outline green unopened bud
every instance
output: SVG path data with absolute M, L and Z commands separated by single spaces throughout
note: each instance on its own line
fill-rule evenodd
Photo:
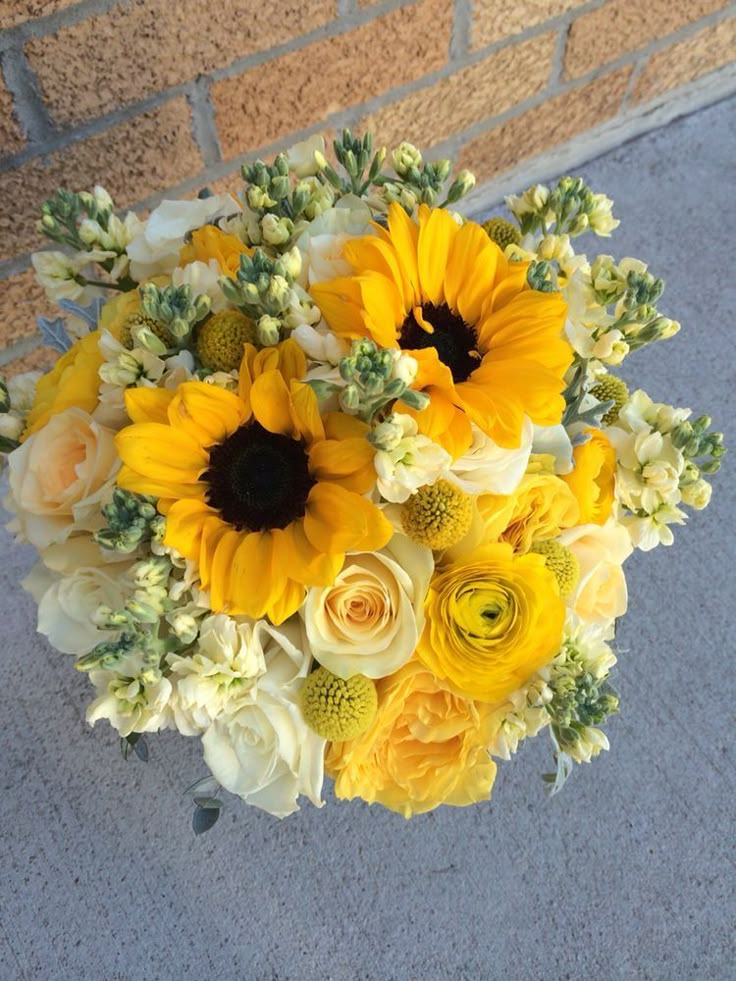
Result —
M 454 203 L 470 191 L 475 186 L 476 180 L 475 176 L 468 170 L 462 170 L 457 176 L 455 180 L 451 186 L 447 195 L 447 203 Z
M 257 334 L 259 342 L 263 347 L 275 346 L 279 343 L 280 337 L 280 321 L 274 317 L 268 315 L 264 315 L 257 321 Z
M 354 413 L 358 410 L 360 403 L 360 394 L 356 384 L 348 384 L 340 393 L 339 400 L 341 408 L 348 413 Z
M 424 409 L 429 405 L 430 399 L 428 395 L 424 392 L 418 391 L 411 389 L 406 389 L 400 397 L 400 401 L 416 411 L 420 411 Z

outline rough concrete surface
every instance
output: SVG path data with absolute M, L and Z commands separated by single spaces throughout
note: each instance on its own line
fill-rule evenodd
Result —
M 1 979 L 488 979 L 724 979 L 734 977 L 733 823 L 734 483 L 736 472 L 733 269 L 736 99 L 732 98 L 630 143 L 578 169 L 594 186 L 614 198 L 622 225 L 612 241 L 590 242 L 590 249 L 644 257 L 669 284 L 661 308 L 684 323 L 679 337 L 631 357 L 624 373 L 657 398 L 711 413 L 717 428 L 729 431 L 733 449 L 717 479 L 712 505 L 676 531 L 675 549 L 634 556 L 629 562 L 630 610 L 619 629 L 621 713 L 610 724 L 611 751 L 591 766 L 579 767 L 560 796 L 547 801 L 539 774 L 548 768 L 550 748 L 545 736 L 528 742 L 511 764 L 502 764 L 491 803 L 466 809 L 444 809 L 410 821 L 359 803 L 329 803 L 279 822 L 233 800 L 216 828 L 195 840 L 183 789 L 204 772 L 197 743 L 168 734 L 150 739 L 151 761 L 123 763 L 111 731 L 104 723 L 91 730 L 83 720 L 89 693 L 86 680 L 34 633 L 34 605 L 18 586 L 33 557 L 2 536 L 6 551 L 0 574 L 4 651 L 0 813 L 3 871 L 0 877 Z

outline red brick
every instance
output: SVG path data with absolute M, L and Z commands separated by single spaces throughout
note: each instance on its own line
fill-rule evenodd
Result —
M 566 78 L 578 77 L 629 52 L 642 48 L 653 41 L 664 37 L 724 6 L 728 0 L 648 0 L 641 2 L 631 0 L 611 0 L 601 7 L 579 16 L 573 23 L 569 33 L 564 62 Z
M 736 18 L 730 18 L 651 56 L 637 82 L 632 99 L 637 102 L 653 99 L 672 89 L 688 83 L 733 61 L 736 51 Z
M 371 114 L 362 121 L 361 128 L 371 129 L 375 134 L 377 143 L 393 147 L 405 138 L 419 147 L 429 147 L 474 124 L 499 114 L 541 91 L 548 82 L 557 34 L 551 33 L 506 47 L 490 56 Z
M 107 187 L 119 206 L 128 205 L 175 184 L 199 172 L 203 164 L 191 134 L 191 118 L 188 103 L 181 96 L 87 140 L 72 144 L 47 156 L 34 159 L 15 170 L 0 174 L 0 259 L 37 248 L 42 241 L 35 230 L 40 204 L 60 186 L 79 191 L 99 183 Z
M 336 0 L 269 0 L 268 4 L 240 3 L 204 3 L 200 0 L 136 0 L 115 5 L 111 10 L 27 43 L 26 50 L 53 118 L 64 125 L 97 116 L 231 63 L 237 59 L 268 49 L 323 25 L 335 15 Z
M 411 5 L 407 4 L 346 33 L 317 42 L 213 85 L 211 91 L 223 153 L 229 157 L 275 141 L 291 132 L 318 124 L 331 114 L 362 103 L 390 89 L 412 81 L 442 67 L 447 62 L 452 18 L 451 5 L 445 0 L 422 0 Z
M 466 167 L 475 173 L 479 183 L 512 169 L 524 160 L 538 155 L 545 150 L 565 142 L 617 114 L 633 68 L 628 66 L 579 88 L 549 100 L 470 141 L 462 150 L 459 166 Z
M 472 48 L 476 49 L 512 36 L 543 22 L 584 4 L 587 0 L 487 0 L 474 4 L 471 42 Z

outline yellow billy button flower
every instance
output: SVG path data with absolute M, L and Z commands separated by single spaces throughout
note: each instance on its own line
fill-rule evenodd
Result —
M 158 498 L 158 509 L 167 516 L 165 543 L 198 564 L 203 588 L 210 592 L 212 610 L 260 618 L 266 615 L 277 625 L 294 613 L 303 602 L 307 586 L 331 586 L 343 564 L 346 551 L 381 549 L 391 537 L 392 527 L 376 506 L 362 496 L 374 482 L 373 449 L 365 438 L 366 424 L 336 412 L 321 418 L 313 389 L 299 381 L 306 371 L 305 355 L 293 340 L 259 351 L 247 344 L 240 368 L 238 393 L 201 382 L 185 382 L 175 391 L 139 388 L 126 391 L 126 407 L 133 424 L 117 434 L 116 445 L 123 465 L 118 478 L 119 487 Z
M 472 497 L 448 481 L 441 479 L 434 484 L 422 487 L 407 500 L 401 511 L 401 522 L 406 535 L 418 544 L 434 549 L 444 549 L 456 544 L 466 535 L 472 521 L 473 509 Z
M 565 610 L 554 574 L 547 568 L 544 556 L 535 554 L 515 555 L 510 544 L 496 543 L 480 547 L 463 559 L 436 573 L 430 587 L 425 606 L 426 624 L 418 649 L 418 656 L 431 670 L 457 688 L 464 696 L 483 702 L 499 702 L 519 688 L 558 652 L 561 644 Z
M 614 448 L 606 436 L 598 429 L 588 428 L 585 432 L 590 437 L 587 441 L 575 447 L 573 451 L 573 470 L 561 478 L 572 491 L 578 501 L 580 512 L 578 524 L 605 524 L 612 512 L 615 489 L 616 455 Z
M 348 241 L 342 252 L 353 273 L 311 286 L 311 292 L 331 328 L 339 335 L 354 338 L 369 337 L 382 347 L 404 349 L 418 361 L 419 371 L 413 386 L 431 397 L 428 407 L 414 414 L 421 432 L 445 447 L 456 458 L 472 444 L 471 421 L 503 447 L 519 447 L 524 415 L 540 425 L 559 424 L 564 407 L 564 376 L 574 353 L 562 334 L 567 306 L 559 293 L 545 293 L 529 289 L 526 278 L 528 263 L 508 261 L 497 244 L 473 221 L 459 226 L 445 209 L 420 206 L 417 223 L 395 202 L 389 209 L 386 229 L 376 225 L 374 234 Z
M 629 392 L 627 384 L 620 377 L 610 374 L 604 374 L 590 390 L 591 394 L 602 402 L 613 401 L 613 405 L 603 416 L 601 420 L 603 426 L 611 426 L 616 422 L 620 411 L 629 398 Z
M 521 240 L 521 235 L 518 226 L 507 220 L 499 217 L 496 217 L 486 220 L 481 226 L 491 240 L 495 242 L 504 251 L 509 244 L 518 245 Z
M 256 331 L 252 322 L 239 310 L 224 310 L 210 317 L 199 330 L 196 343 L 197 353 L 204 366 L 212 371 L 230 371 L 237 368 L 242 360 L 245 343 L 253 343 L 256 339 Z
M 548 539 L 532 543 L 531 551 L 545 557 L 547 567 L 553 572 L 557 580 L 561 597 L 565 599 L 571 596 L 577 587 L 580 577 L 580 565 L 578 560 L 571 550 L 554 539 Z
M 323 738 L 332 741 L 341 741 L 354 739 L 368 728 L 376 717 L 377 697 L 375 683 L 363 675 L 355 675 L 346 680 L 339 678 L 322 666 L 308 676 L 300 692 L 300 701 L 304 718 L 311 729 Z

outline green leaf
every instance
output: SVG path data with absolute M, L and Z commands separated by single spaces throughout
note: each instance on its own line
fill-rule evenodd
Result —
M 212 828 L 219 818 L 221 812 L 221 808 L 205 808 L 197 807 L 194 812 L 192 819 L 192 825 L 195 835 L 199 835 L 205 833 Z

